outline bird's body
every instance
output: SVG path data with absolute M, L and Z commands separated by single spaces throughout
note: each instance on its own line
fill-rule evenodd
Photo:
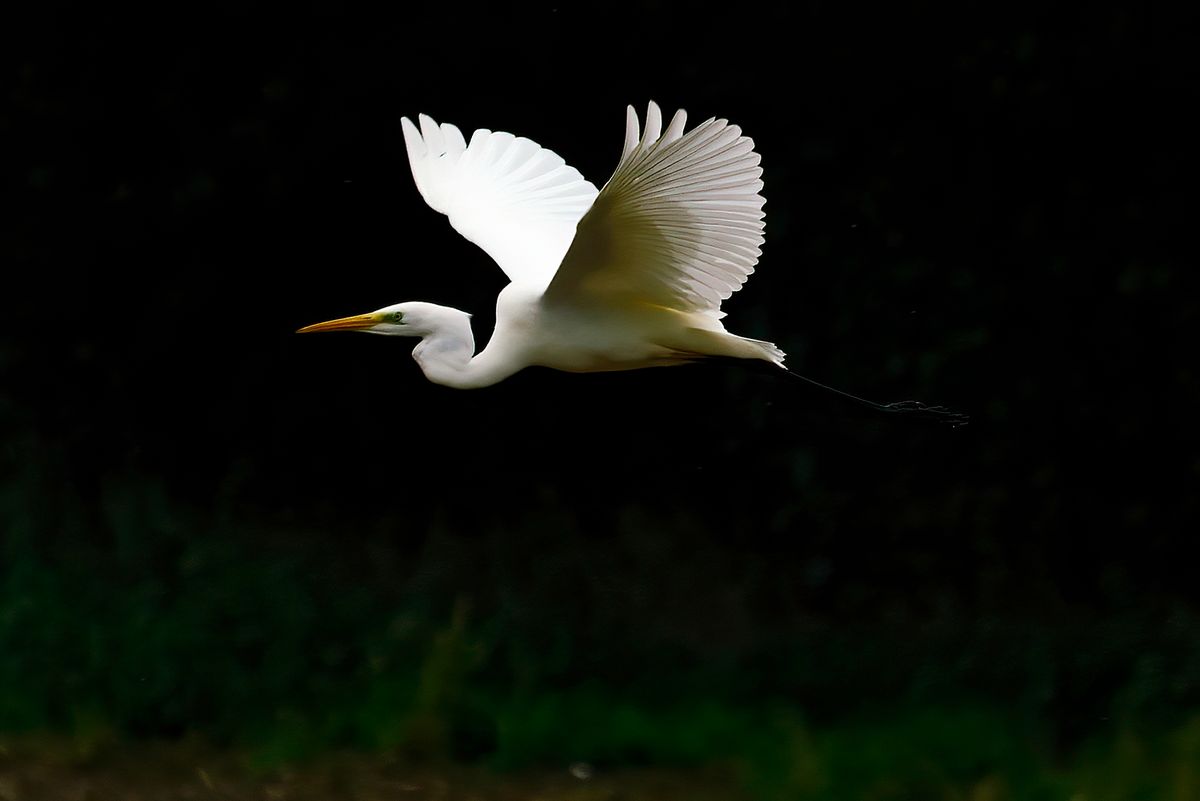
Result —
M 421 340 L 412 355 L 431 382 L 464 389 L 484 387 L 499 382 L 527 366 L 540 366 L 568 372 L 603 372 L 682 364 L 709 356 L 764 358 L 773 346 L 729 334 L 711 318 L 646 304 L 617 309 L 556 307 L 543 302 L 545 292 L 537 287 L 512 282 L 497 296 L 496 326 L 484 350 L 475 353 L 469 315 L 454 309 L 427 304 L 398 304 Z M 436 325 L 421 323 L 436 320 Z
M 724 120 L 711 120 L 684 134 L 685 113 L 678 112 L 664 133 L 659 108 L 649 105 L 644 135 L 639 135 L 637 115 L 629 108 L 625 148 L 614 178 L 600 192 L 554 154 L 527 140 L 481 129 L 467 143 L 457 129 L 422 116 L 419 127 L 403 120 L 410 161 L 418 188 L 431 207 L 446 214 L 456 229 L 488 251 L 512 280 L 497 298 L 495 327 L 486 347 L 476 355 L 468 314 L 428 303 L 401 303 L 375 312 L 307 327 L 304 331 L 347 329 L 423 338 L 412 354 L 430 381 L 461 389 L 491 385 L 531 365 L 573 372 L 597 372 L 681 364 L 712 356 L 758 359 L 782 365 L 783 353 L 773 345 L 725 332 L 719 304 L 743 284 L 761 253 L 763 222 L 759 159 L 752 142 Z

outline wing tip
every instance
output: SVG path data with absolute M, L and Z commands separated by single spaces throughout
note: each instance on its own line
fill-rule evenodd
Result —
M 687 111 L 681 108 L 674 114 L 663 136 L 664 143 L 670 144 L 681 138 L 686 127 Z
M 427 147 L 431 151 L 435 153 L 440 153 L 444 151 L 443 135 L 441 129 L 438 124 L 433 118 L 426 114 L 419 114 L 418 118 L 420 125 L 421 133 Z
M 410 158 L 410 162 L 423 157 L 427 151 L 424 140 L 419 130 L 410 118 L 406 116 L 401 118 L 401 127 L 407 150 Z
M 661 134 L 662 126 L 662 115 L 659 106 L 652 99 L 648 104 L 642 143 L 643 147 L 649 147 L 654 145 L 658 140 Z
M 628 157 L 636 148 L 640 137 L 640 125 L 636 110 L 632 104 L 627 105 L 626 130 L 625 140 L 622 151 L 622 160 Z

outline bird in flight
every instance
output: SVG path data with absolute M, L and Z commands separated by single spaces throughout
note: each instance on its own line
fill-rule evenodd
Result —
M 784 368 L 784 353 L 772 343 L 735 335 L 724 328 L 721 304 L 742 286 L 760 258 L 764 224 L 760 155 L 738 126 L 714 117 L 687 131 L 685 111 L 677 111 L 664 130 L 661 110 L 651 101 L 642 131 L 635 110 L 629 106 L 622 155 L 610 180 L 599 190 L 555 153 L 521 136 L 479 129 L 467 141 L 457 127 L 419 115 L 419 127 L 405 117 L 401 122 L 415 184 L 429 206 L 448 217 L 454 229 L 488 253 L 511 281 L 497 296 L 495 328 L 486 346 L 477 354 L 468 312 L 424 302 L 408 302 L 300 328 L 299 333 L 348 330 L 421 339 L 411 354 L 430 382 L 463 389 L 491 386 L 531 365 L 573 372 L 613 371 L 684 364 L 711 359 L 733 360 L 788 375 L 879 409 L 960 417 L 946 410 L 917 403 L 876 404 L 801 377 Z

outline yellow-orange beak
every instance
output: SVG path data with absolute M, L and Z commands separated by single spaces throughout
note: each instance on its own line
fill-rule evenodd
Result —
M 361 330 L 368 329 L 384 321 L 382 315 L 371 313 L 351 316 L 314 324 L 298 329 L 295 333 L 307 333 L 346 330 Z

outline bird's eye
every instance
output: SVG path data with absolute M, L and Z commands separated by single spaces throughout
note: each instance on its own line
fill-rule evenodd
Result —
M 400 312 L 394 312 L 392 316 L 395 323 L 399 324 L 403 322 L 403 314 Z

